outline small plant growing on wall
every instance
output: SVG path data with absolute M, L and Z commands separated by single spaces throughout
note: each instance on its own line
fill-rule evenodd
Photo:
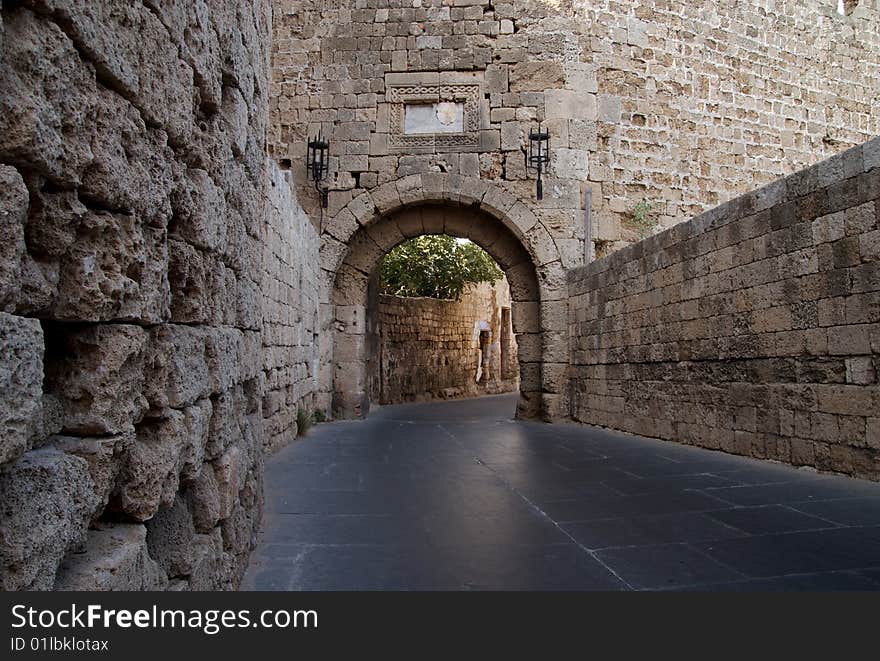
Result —
M 313 414 L 304 408 L 299 408 L 297 412 L 297 436 L 304 436 L 313 424 Z
M 630 220 L 633 227 L 638 235 L 639 239 L 643 239 L 655 232 L 659 224 L 653 212 L 651 201 L 647 199 L 643 199 L 636 204 L 631 213 Z

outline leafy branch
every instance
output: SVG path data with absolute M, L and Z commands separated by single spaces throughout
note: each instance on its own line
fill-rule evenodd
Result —
M 458 300 L 468 283 L 493 282 L 502 277 L 502 272 L 492 258 L 478 246 L 470 242 L 461 242 L 452 237 L 444 235 L 427 235 L 408 240 L 391 250 L 382 260 L 379 271 L 381 292 L 386 294 L 409 297 L 426 297 Z
M 635 205 L 630 216 L 630 220 L 640 239 L 644 239 L 655 231 L 659 223 L 652 211 L 653 211 L 651 202 L 647 199 L 643 199 Z

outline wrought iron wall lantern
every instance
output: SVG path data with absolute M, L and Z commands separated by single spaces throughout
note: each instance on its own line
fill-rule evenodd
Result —
M 314 183 L 315 188 L 321 196 L 321 203 L 323 208 L 327 208 L 328 204 L 328 189 L 323 184 L 329 172 L 329 157 L 330 143 L 320 131 L 317 136 L 308 142 L 307 161 L 307 170 L 308 176 Z
M 530 129 L 529 136 L 529 147 L 527 157 L 527 165 L 529 169 L 536 171 L 537 177 L 537 200 L 543 200 L 543 184 L 542 175 L 547 169 L 550 159 L 550 135 L 548 130 L 539 125 L 538 130 Z

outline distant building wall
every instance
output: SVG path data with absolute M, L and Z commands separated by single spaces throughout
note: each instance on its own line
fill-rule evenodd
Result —
M 880 4 L 875 0 L 848 3 L 846 16 L 838 13 L 838 0 L 749 0 L 736 2 L 531 0 L 422 0 L 416 3 L 394 1 L 304 0 L 275 3 L 270 134 L 270 154 L 294 168 L 305 209 L 316 218 L 321 214 L 301 167 L 307 136 L 321 129 L 333 141 L 331 214 L 364 191 L 413 174 L 440 172 L 493 181 L 528 204 L 556 243 L 566 267 L 579 266 L 583 253 L 585 192 L 592 192 L 592 239 L 600 256 L 640 238 L 631 211 L 641 199 L 653 202 L 650 219 L 664 228 L 880 134 L 880 59 Z M 528 130 L 540 122 L 550 130 L 552 155 L 543 202 L 537 202 L 522 158 Z M 407 104 L 461 101 L 464 117 L 453 116 L 441 131 L 455 130 L 463 119 L 463 134 L 404 135 L 410 120 Z
M 506 280 L 502 279 L 493 285 L 486 283 L 469 287 L 458 301 L 380 295 L 378 305 L 380 392 L 379 403 L 384 404 L 435 398 L 448 398 L 514 391 L 518 388 L 516 343 L 505 310 L 510 310 L 510 295 Z M 476 382 L 477 367 L 480 360 L 480 340 L 474 341 L 475 322 L 485 321 L 490 326 L 492 353 L 483 346 L 483 355 L 491 357 L 483 362 L 483 376 L 480 382 Z M 504 359 L 506 365 L 502 371 L 501 339 L 505 335 L 510 343 Z M 507 322 L 506 330 L 502 325 L 502 318 Z

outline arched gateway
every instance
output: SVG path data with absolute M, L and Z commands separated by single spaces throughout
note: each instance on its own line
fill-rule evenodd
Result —
M 371 396 L 370 304 L 372 295 L 370 283 L 382 257 L 395 246 L 409 238 L 427 234 L 446 234 L 471 240 L 495 258 L 510 283 L 513 304 L 512 319 L 519 349 L 521 395 L 517 413 L 520 417 L 558 419 L 568 414 L 564 387 L 568 361 L 567 299 L 565 271 L 553 238 L 526 203 L 501 188 L 483 180 L 447 174 L 433 173 L 405 177 L 360 195 L 326 221 L 322 230 L 321 265 L 325 275 L 322 294 L 322 388 L 330 401 L 334 418 L 360 417 L 368 412 Z

